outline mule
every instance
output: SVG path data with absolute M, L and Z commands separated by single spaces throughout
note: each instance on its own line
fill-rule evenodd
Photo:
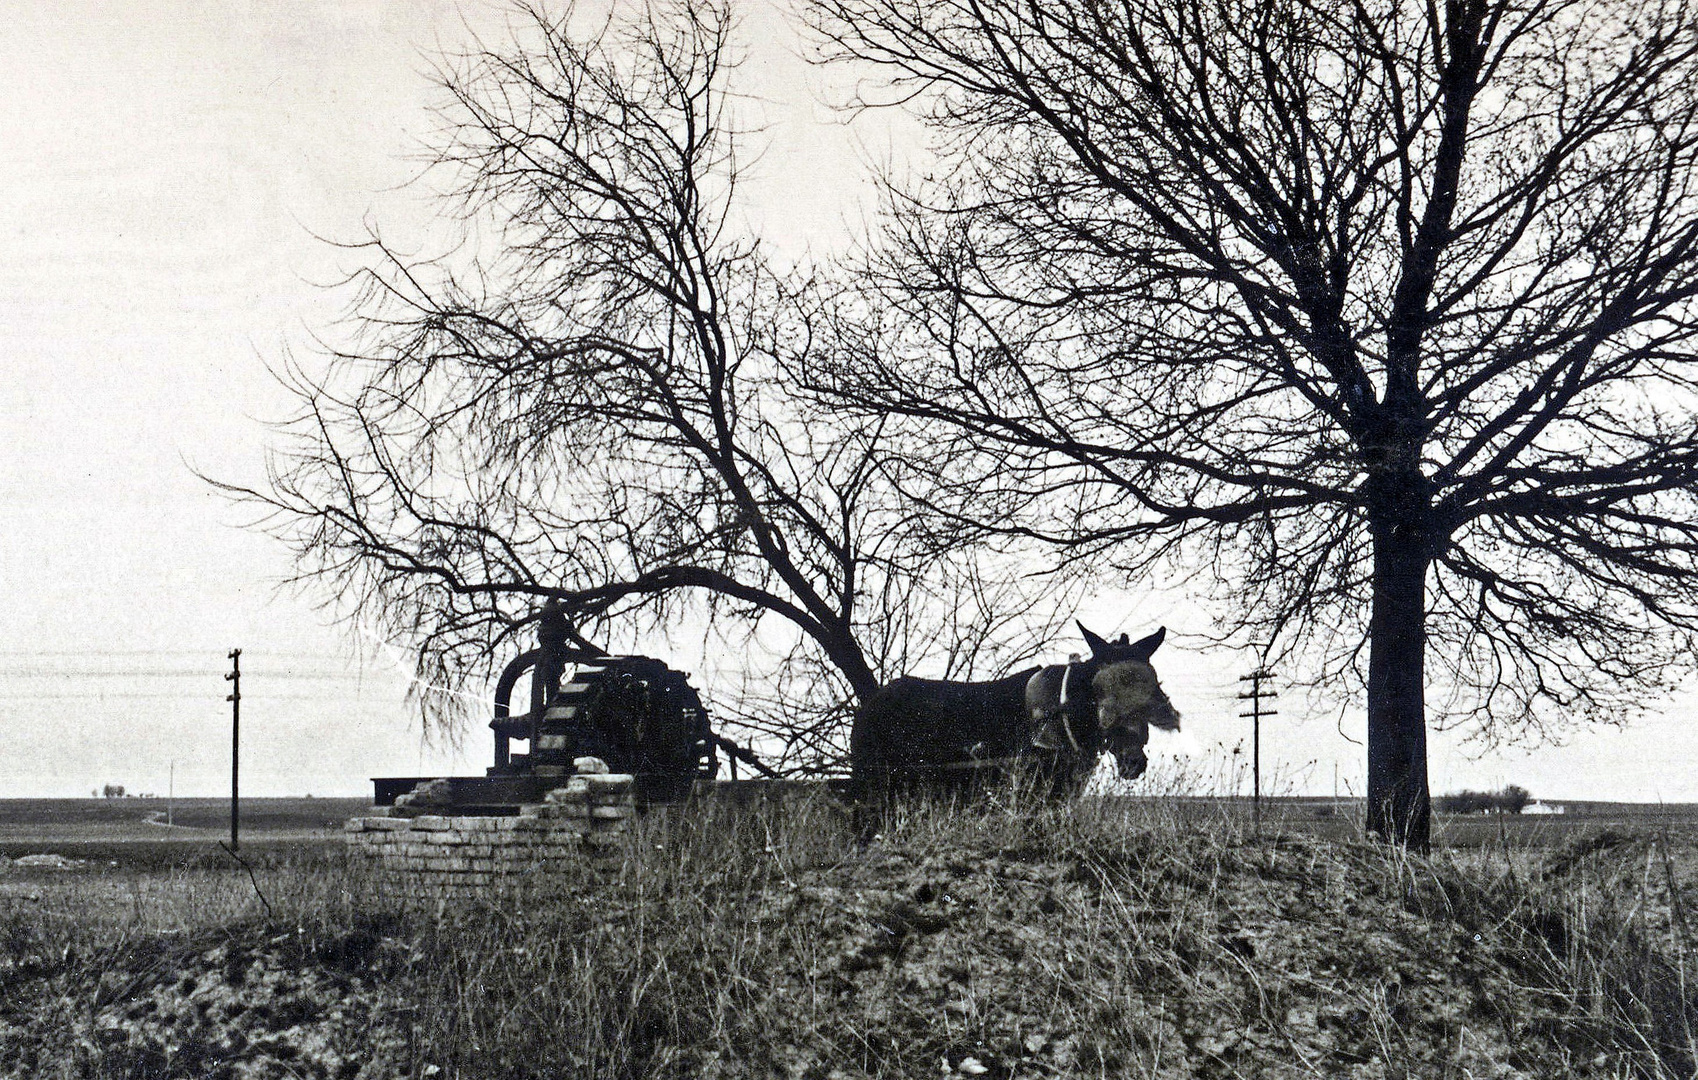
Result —
M 1120 777 L 1134 780 L 1146 770 L 1149 726 L 1177 732 L 1181 718 L 1162 689 L 1149 658 L 1165 638 L 1165 627 L 1136 642 L 1105 639 L 1078 624 L 1092 653 L 1088 660 L 1028 669 L 995 681 L 959 682 L 902 677 L 883 687 L 861 705 L 852 727 L 850 757 L 855 786 L 863 799 L 890 788 L 957 789 L 976 786 L 1014 770 L 1027 769 L 1056 794 L 1075 793 L 1090 778 L 1104 749 L 1114 755 Z

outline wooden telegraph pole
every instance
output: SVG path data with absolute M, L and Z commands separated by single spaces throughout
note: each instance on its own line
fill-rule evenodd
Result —
M 1273 678 L 1272 674 L 1263 664 L 1250 674 L 1239 678 L 1239 682 L 1251 682 L 1251 691 L 1238 693 L 1238 698 L 1251 701 L 1250 711 L 1238 714 L 1242 718 L 1251 718 L 1253 722 L 1253 818 L 1255 834 L 1259 836 L 1261 819 L 1260 796 L 1260 723 L 1262 718 L 1277 715 L 1277 711 L 1262 708 L 1263 701 L 1277 697 L 1277 692 L 1263 689 L 1263 684 Z
M 239 847 L 239 751 L 240 677 L 239 659 L 242 651 L 238 648 L 230 650 L 229 657 L 232 662 L 232 671 L 223 677 L 232 684 L 232 691 L 226 698 L 232 705 L 232 763 L 231 774 L 232 780 L 230 818 L 232 851 Z

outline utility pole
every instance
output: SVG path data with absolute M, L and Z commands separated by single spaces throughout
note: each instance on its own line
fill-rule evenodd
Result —
M 1238 714 L 1242 718 L 1251 718 L 1253 722 L 1253 817 L 1255 834 L 1259 837 L 1261 817 L 1260 792 L 1260 725 L 1262 718 L 1277 715 L 1277 711 L 1262 708 L 1263 701 L 1277 697 L 1277 692 L 1263 689 L 1263 683 L 1272 679 L 1272 673 L 1267 670 L 1264 664 L 1257 667 L 1251 674 L 1240 677 L 1239 682 L 1251 682 L 1251 689 L 1248 693 L 1240 692 L 1237 698 L 1251 701 L 1250 711 Z
M 232 671 L 223 677 L 232 684 L 232 691 L 226 698 L 232 705 L 232 776 L 230 820 L 231 826 L 231 846 L 233 850 L 239 848 L 239 741 L 240 677 L 239 659 L 242 651 L 238 648 L 230 650 L 229 657 L 232 662 Z
M 174 774 L 175 762 L 173 758 L 169 764 L 167 816 L 167 826 L 174 825 Z

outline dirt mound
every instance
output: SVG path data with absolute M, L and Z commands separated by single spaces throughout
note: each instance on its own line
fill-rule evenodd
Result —
M 0 1076 L 157 1077 L 791 1077 L 803 1080 L 933 1076 L 1604 1077 L 1675 1075 L 1680 1025 L 1698 1022 L 1698 1010 L 1643 942 L 1663 924 L 1611 922 L 1608 946 L 1627 964 L 1563 982 L 1555 965 L 1595 948 L 1575 912 L 1604 911 L 1611 880 L 1594 866 L 1634 843 L 1548 856 L 1536 873 L 1494 877 L 1459 864 L 1402 860 L 1378 847 L 1299 839 L 1253 841 L 1156 831 L 1060 836 L 1053 820 L 1002 829 L 847 846 L 765 837 L 749 844 L 704 832 L 704 844 L 643 835 L 626 865 L 543 901 L 501 899 L 444 917 L 365 902 L 296 930 L 255 923 L 185 936 L 152 935 L 85 957 L 30 939 L 14 922 L 12 949 L 0 954 Z M 1621 1000 L 1651 1012 L 1631 1041 L 1613 1021 L 1618 971 L 1640 978 Z M 1670 875 L 1671 902 L 1692 895 Z
M 67 857 L 56 853 L 41 853 L 21 856 L 15 859 L 0 858 L 0 869 L 11 867 L 23 869 L 73 869 L 84 865 L 84 861 Z
M 1494 1077 L 1590 1075 L 1570 1048 L 1545 1038 L 1565 1026 L 1560 1009 L 1518 984 L 1516 960 L 1525 942 L 1424 915 L 1347 874 L 1348 866 L 1306 844 L 1270 845 L 1202 868 L 1152 849 L 1111 864 L 1049 860 L 1036 850 L 916 858 L 894 850 L 841 872 L 802 875 L 755 915 L 776 941 L 808 928 L 810 962 L 783 970 L 771 992 L 778 998 L 828 994 L 837 1016 L 822 1029 L 792 1032 L 773 1063 L 794 1076 L 988 1073 L 999 1076 L 1136 1075 L 1379 1076 L 1392 1060 L 1416 1075 Z M 703 1075 L 739 1075 L 743 1065 L 711 1057 L 694 1063 Z M 866 1052 L 852 1054 L 846 1034 Z
M 261 1080 L 304 1077 L 372 1078 L 404 1075 L 401 1030 L 391 1015 L 399 1002 L 388 982 L 417 959 L 403 941 L 357 933 L 309 944 L 296 934 L 265 934 L 256 927 L 195 949 L 166 939 L 146 942 L 117 954 L 81 962 L 73 955 L 1 970 L 0 1049 L 0 1074 L 10 1077 L 103 1076 Z

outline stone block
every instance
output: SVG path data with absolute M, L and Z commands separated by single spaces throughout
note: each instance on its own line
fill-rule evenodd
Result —
M 575 759 L 573 765 L 575 772 L 580 775 L 589 775 L 606 774 L 610 771 L 605 761 L 597 757 L 591 756 L 583 756 Z
M 632 816 L 634 811 L 631 807 L 620 805 L 597 805 L 589 808 L 589 816 L 599 821 L 614 820 L 623 820 Z
M 410 829 L 415 819 L 390 817 L 382 818 L 368 818 L 363 819 L 368 830 L 379 831 L 406 831 Z
M 438 815 L 425 815 L 412 819 L 412 827 L 415 832 L 432 832 L 449 830 L 452 826 L 449 818 Z
M 574 782 L 582 782 L 586 790 L 598 794 L 602 794 L 628 791 L 633 787 L 635 779 L 631 774 L 607 774 L 582 775 L 574 778 Z

